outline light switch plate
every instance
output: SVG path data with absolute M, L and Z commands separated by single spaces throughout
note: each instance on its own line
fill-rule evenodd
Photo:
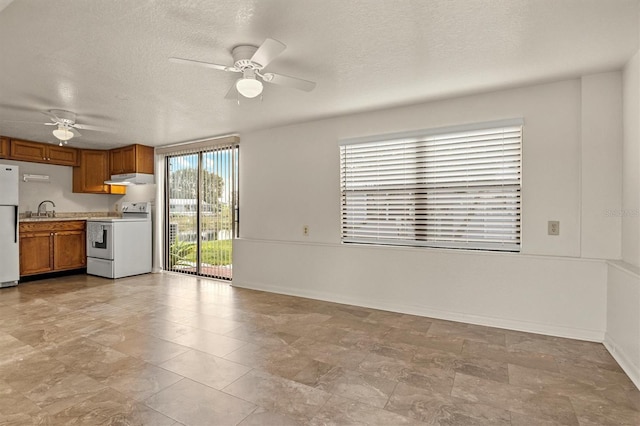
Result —
M 559 235 L 560 231 L 559 225 L 559 221 L 548 221 L 548 235 L 552 235 L 555 236 Z

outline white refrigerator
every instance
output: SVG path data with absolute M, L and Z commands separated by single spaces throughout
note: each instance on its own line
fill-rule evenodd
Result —
M 19 179 L 18 166 L 0 164 L 0 272 L 0 288 L 5 287 L 14 286 L 18 284 L 19 276 L 19 246 L 18 223 L 19 218 L 18 211 L 18 197 Z

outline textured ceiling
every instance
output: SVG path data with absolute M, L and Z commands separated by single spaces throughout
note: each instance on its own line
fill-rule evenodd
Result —
M 324 117 L 582 75 L 586 73 L 618 69 L 638 50 L 638 0 L 169 0 L 0 0 L 0 135 L 54 142 L 41 111 L 54 108 L 75 111 L 79 123 L 109 127 L 110 133 L 87 131 L 70 143 L 80 147 L 116 147 L 134 142 L 157 146 L 237 132 L 243 132 Z M 238 44 L 260 44 L 267 36 L 281 41 L 289 47 L 266 69 L 318 82 L 315 90 L 308 93 L 272 85 L 265 87 L 263 100 L 230 101 L 223 98 L 238 74 L 171 63 L 166 58 L 174 56 L 232 65 L 230 50 Z

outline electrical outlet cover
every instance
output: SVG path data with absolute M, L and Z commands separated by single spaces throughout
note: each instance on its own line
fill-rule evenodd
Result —
M 548 235 L 552 235 L 555 236 L 559 235 L 560 230 L 559 227 L 559 221 L 548 221 Z

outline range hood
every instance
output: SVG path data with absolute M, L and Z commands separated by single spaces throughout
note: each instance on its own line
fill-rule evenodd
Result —
M 112 185 L 120 185 L 125 186 L 129 185 L 154 184 L 154 174 L 136 173 L 129 173 L 127 174 L 123 174 L 111 175 L 111 179 L 104 182 L 105 184 Z

